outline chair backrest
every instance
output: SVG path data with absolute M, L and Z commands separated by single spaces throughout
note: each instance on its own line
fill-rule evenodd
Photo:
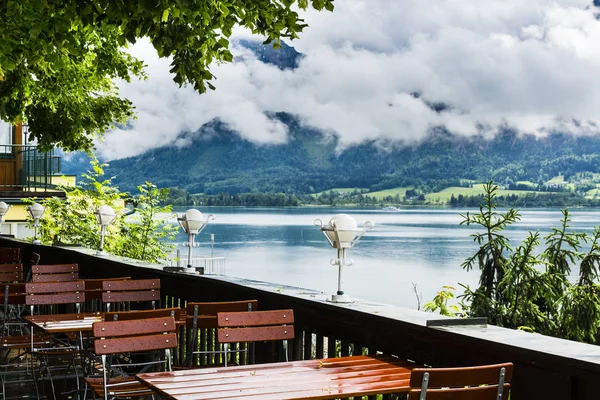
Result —
M 119 353 L 136 352 L 176 348 L 178 344 L 177 340 L 175 320 L 172 316 L 165 317 L 117 321 L 102 321 L 93 323 L 93 334 L 96 339 L 94 343 L 95 353 L 99 355 L 115 354 Z
M 149 310 L 133 311 L 123 311 L 109 312 L 105 313 L 104 318 L 105 321 L 126 321 L 131 320 L 152 318 L 169 317 L 169 316 L 173 317 L 176 322 L 181 320 L 182 316 L 182 308 L 166 308 L 164 309 Z
M 80 304 L 85 301 L 85 285 L 83 281 L 76 281 L 72 282 L 33 282 L 25 284 L 25 293 L 26 291 L 25 304 L 31 306 L 32 315 L 34 306 L 45 305 L 76 304 L 79 312 Z
M 0 295 L 2 300 L 0 303 L 5 305 L 5 307 L 9 305 L 25 305 L 25 298 L 26 294 L 25 283 L 5 283 L 1 285 L 2 291 L 1 289 Z
M 37 265 L 32 265 L 32 282 L 71 282 L 79 279 L 78 268 L 78 264 L 46 264 L 48 265 L 39 264 Z
M 102 292 L 102 300 L 106 305 L 106 311 L 110 313 L 110 303 L 127 302 L 125 303 L 151 301 L 154 309 L 156 301 L 160 302 L 160 279 L 143 279 L 142 280 L 102 281 L 103 294 Z
M 108 398 L 110 382 L 108 373 L 113 369 L 107 365 L 107 355 L 112 354 L 132 353 L 164 350 L 168 372 L 172 366 L 170 350 L 178 347 L 175 319 L 171 316 L 166 317 L 98 322 L 93 324 L 94 346 L 95 354 L 101 356 L 103 376 L 104 398 Z M 162 363 L 161 359 L 127 365 L 150 365 Z M 114 385 L 119 386 L 119 380 Z M 118 363 L 117 367 L 124 366 Z
M 448 399 L 467 400 L 495 400 L 508 399 L 513 368 L 513 363 L 500 364 L 453 368 L 415 368 L 411 371 L 410 386 L 410 399 L 425 400 L 444 400 Z
M 11 264 L 20 263 L 20 249 L 18 248 L 13 248 L 4 247 L 0 248 L 0 264 Z
M 243 312 L 256 311 L 258 308 L 258 300 L 245 300 L 243 301 L 213 302 L 188 302 L 186 308 L 186 324 L 187 328 L 195 328 L 199 329 L 208 328 L 217 328 L 217 314 L 220 312 Z
M 233 343 L 247 343 L 267 341 L 282 341 L 286 360 L 288 360 L 288 340 L 294 339 L 294 315 L 293 310 L 289 309 L 283 310 L 258 311 L 248 312 L 226 312 L 217 314 L 217 341 L 223 345 L 225 354 L 224 359 L 226 367 L 228 360 L 228 344 Z
M 85 282 L 85 286 L 86 300 L 101 300 L 103 291 L 103 281 L 119 281 L 130 280 L 130 277 L 117 277 L 115 278 L 110 278 L 88 279 L 80 279 Z
M 0 264 L 0 282 L 23 282 L 23 265 L 19 263 L 14 264 Z

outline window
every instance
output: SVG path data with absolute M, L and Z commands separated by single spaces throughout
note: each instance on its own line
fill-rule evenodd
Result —
M 5 154 L 13 152 L 11 147 L 9 146 L 13 144 L 13 132 L 12 125 L 4 121 L 0 121 L 0 154 Z

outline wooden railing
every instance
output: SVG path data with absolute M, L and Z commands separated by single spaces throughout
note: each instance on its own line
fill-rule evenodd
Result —
M 0 237 L 0 246 L 22 248 L 23 260 L 27 260 L 33 251 L 39 253 L 44 264 L 57 263 L 78 263 L 81 275 L 87 278 L 104 278 L 129 275 L 133 279 L 160 277 L 165 306 L 183 306 L 188 301 L 216 301 L 258 299 L 259 309 L 294 309 L 296 336 L 290 358 L 299 360 L 319 357 L 381 352 L 431 366 L 460 366 L 511 361 L 515 364 L 511 400 L 535 400 L 539 399 L 576 400 L 599 399 L 600 392 L 600 347 L 485 325 L 445 325 L 443 321 L 428 327 L 427 321 L 442 318 L 434 314 L 363 301 L 357 301 L 349 305 L 337 305 L 325 301 L 326 295 L 315 291 L 229 277 L 197 276 L 162 271 L 162 266 L 149 265 L 129 260 L 95 257 L 90 250 L 31 245 Z M 261 355 L 280 357 L 280 349 L 257 349 L 256 353 L 257 361 L 261 361 Z

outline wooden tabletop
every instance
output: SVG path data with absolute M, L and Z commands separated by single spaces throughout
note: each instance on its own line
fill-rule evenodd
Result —
M 102 321 L 104 316 L 100 313 L 82 313 L 80 314 L 56 314 L 29 316 L 25 316 L 24 319 L 29 323 L 39 329 L 47 333 L 65 333 L 77 331 L 92 331 L 93 322 Z
M 301 399 L 333 399 L 353 396 L 408 392 L 409 388 L 410 372 L 414 365 L 396 358 L 375 356 L 353 356 L 347 357 L 231 367 L 207 368 L 140 374 L 136 377 L 145 384 L 170 399 L 185 400 L 218 399 L 231 399 L 235 398 L 268 400 Z
M 41 330 L 47 333 L 65 333 L 81 331 L 82 332 L 91 332 L 93 323 L 100 321 L 104 321 L 105 312 L 97 312 L 95 313 L 80 313 L 39 315 L 31 316 L 25 316 L 24 318 L 28 323 Z M 177 326 L 185 326 L 186 322 L 186 317 L 185 310 L 182 308 L 180 318 L 176 322 Z

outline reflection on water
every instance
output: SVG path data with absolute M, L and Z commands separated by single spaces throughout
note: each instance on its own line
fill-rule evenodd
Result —
M 459 225 L 466 210 L 446 209 L 424 209 L 412 208 L 395 212 L 371 210 L 324 208 L 284 208 L 205 207 L 200 210 L 205 213 L 213 213 L 216 217 L 197 239 L 201 246 L 193 254 L 210 255 L 210 233 L 215 235 L 214 255 L 226 257 L 226 270 L 229 275 L 320 290 L 333 294 L 337 284 L 337 269 L 328 263 L 335 253 L 329 246 L 319 229 L 311 223 L 317 217 L 326 222 L 334 215 L 341 212 L 350 214 L 361 224 L 367 220 L 375 221 L 375 228 L 367 233 L 349 253 L 355 264 L 344 270 L 344 289 L 350 296 L 413 308 L 418 307 L 412 284 L 416 284 L 425 301 L 429 301 L 444 284 L 458 287 L 458 282 L 475 286 L 479 277 L 476 271 L 467 272 L 460 268 L 465 259 L 476 251 L 477 246 L 470 236 L 477 229 Z M 506 230 L 515 246 L 527 236 L 529 230 L 539 230 L 543 235 L 549 232 L 552 226 L 557 226 L 562 214 L 557 209 L 523 210 L 522 221 Z M 572 228 L 590 233 L 600 214 L 593 210 L 572 210 Z M 185 235 L 181 231 L 176 239 L 180 242 L 186 241 Z M 178 208 L 177 213 L 186 209 Z

